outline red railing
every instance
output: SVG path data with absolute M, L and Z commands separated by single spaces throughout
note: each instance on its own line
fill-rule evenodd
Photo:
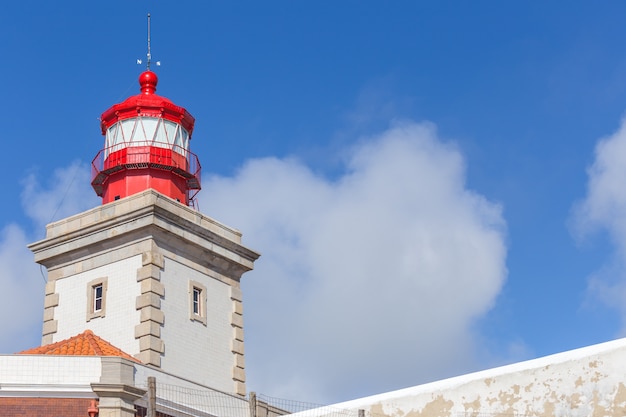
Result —
M 201 186 L 201 167 L 198 157 L 187 149 L 174 145 L 170 148 L 159 147 L 147 144 L 133 142 L 133 146 L 122 147 L 118 145 L 100 150 L 92 162 L 92 184 L 97 193 L 107 177 L 113 173 L 125 169 L 135 169 L 150 168 L 171 171 L 187 179 L 187 185 L 190 190 L 200 190 Z M 189 196 L 191 200 L 198 193 L 196 192 Z

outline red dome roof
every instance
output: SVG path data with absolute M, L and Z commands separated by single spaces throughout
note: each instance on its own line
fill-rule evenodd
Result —
M 139 77 L 139 81 L 141 93 L 130 97 L 121 103 L 112 106 L 101 115 L 101 124 L 102 134 L 104 135 L 109 127 L 118 121 L 139 116 L 158 117 L 162 117 L 166 119 L 182 125 L 187 131 L 191 137 L 195 121 L 192 115 L 184 108 L 176 105 L 170 100 L 155 93 L 158 81 L 157 75 L 151 71 L 145 71 Z

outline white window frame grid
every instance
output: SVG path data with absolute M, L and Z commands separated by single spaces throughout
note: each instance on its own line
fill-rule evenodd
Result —
M 108 153 L 113 152 L 131 146 L 153 146 L 171 149 L 180 153 L 185 152 L 189 149 L 189 134 L 187 130 L 179 124 L 161 117 L 137 116 L 139 117 L 126 119 L 117 122 L 108 128 L 106 132 L 105 147 Z
M 207 324 L 207 291 L 206 286 L 196 281 L 189 280 L 189 316 L 190 320 L 199 322 L 206 326 Z M 198 300 L 195 299 L 195 294 L 198 293 Z M 196 305 L 198 306 L 198 313 L 195 309 Z
M 99 317 L 105 317 L 106 313 L 106 304 L 108 284 L 108 277 L 102 277 L 91 281 L 87 285 L 87 295 L 86 318 L 86 322 Z M 100 309 L 96 309 L 97 295 L 97 288 L 101 288 Z

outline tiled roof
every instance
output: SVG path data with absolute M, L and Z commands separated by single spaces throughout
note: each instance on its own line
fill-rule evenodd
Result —
M 90 330 L 87 330 L 82 333 L 70 338 L 54 343 L 35 348 L 30 349 L 17 353 L 20 354 L 46 355 L 80 356 L 116 356 L 131 360 L 135 362 L 141 362 L 128 354 L 101 338 L 97 336 Z

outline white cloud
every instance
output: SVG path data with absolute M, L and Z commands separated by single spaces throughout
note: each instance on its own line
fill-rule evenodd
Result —
M 236 176 L 205 178 L 200 204 L 203 212 L 243 231 L 245 244 L 263 253 L 254 271 L 243 277 L 246 318 L 246 358 L 250 389 L 269 395 L 306 401 L 329 402 L 411 385 L 475 368 L 476 337 L 471 326 L 491 308 L 506 276 L 504 226 L 500 207 L 466 188 L 464 161 L 457 148 L 438 139 L 433 125 L 405 122 L 396 125 L 378 136 L 367 138 L 347 152 L 344 174 L 332 179 L 322 177 L 297 160 L 269 158 L 248 161 Z M 0 236 L 0 277 L 3 283 L 0 298 L 0 313 L 6 317 L 20 310 L 20 322 L 0 322 L 0 348 L 6 353 L 34 346 L 39 342 L 44 282 L 25 245 L 34 239 L 17 226 L 7 226 Z M 87 166 L 77 163 L 55 172 L 41 184 L 34 175 L 26 179 L 22 202 L 39 236 L 45 223 L 99 205 L 90 188 Z M 37 337 L 33 342 L 16 341 L 24 332 Z
M 623 183 L 626 176 L 626 119 L 623 119 L 619 129 L 611 136 L 601 139 L 596 146 L 594 162 L 588 170 L 587 196 L 574 207 L 572 221 L 573 231 L 578 238 L 584 238 L 593 232 L 602 230 L 608 233 L 616 249 L 615 257 L 589 278 L 588 294 L 622 313 L 622 325 L 626 327 L 626 307 L 623 302 L 626 292 L 626 188 Z
M 0 318 L 0 353 L 11 353 L 40 345 L 41 338 L 43 302 L 46 271 L 34 262 L 33 255 L 27 247 L 28 244 L 43 237 L 45 233 L 45 224 L 52 220 L 56 220 L 98 205 L 93 190 L 89 190 L 89 171 L 86 165 L 76 162 L 66 168 L 57 169 L 42 185 L 34 174 L 27 176 L 23 182 L 24 190 L 21 197 L 22 205 L 27 215 L 33 221 L 32 234 L 21 225 L 9 224 L 0 231 Z
M 0 338 L 0 353 L 13 353 L 31 347 L 37 346 L 40 342 L 43 310 L 44 280 L 37 265 L 33 261 L 33 254 L 25 247 L 29 242 L 22 229 L 13 223 L 2 229 L 0 233 L 0 281 L 2 285 L 0 293 Z
M 101 201 L 90 186 L 91 179 L 88 166 L 78 160 L 66 167 L 56 168 L 50 177 L 45 178 L 43 185 L 38 176 L 32 173 L 25 178 L 23 182 L 24 190 L 21 197 L 22 205 L 26 213 L 34 222 L 34 228 L 37 234 L 43 232 L 46 224 L 72 215 L 97 206 Z
M 243 277 L 249 388 L 268 395 L 310 401 L 333 401 L 407 386 L 459 372 L 475 366 L 473 323 L 491 308 L 506 276 L 504 226 L 500 207 L 465 187 L 464 159 L 455 147 L 438 139 L 433 125 L 407 122 L 397 124 L 379 136 L 366 139 L 349 151 L 344 174 L 334 179 L 322 178 L 297 160 L 269 158 L 248 161 L 234 178 L 214 176 L 205 180 L 199 202 L 203 212 L 243 231 L 245 244 L 263 253 L 254 270 Z
M 587 196 L 576 208 L 576 230 L 579 234 L 584 235 L 596 229 L 601 228 L 607 230 L 622 252 L 626 255 L 626 189 L 623 184 L 626 177 L 626 120 L 624 120 L 618 131 L 612 135 L 599 141 L 595 150 L 595 159 L 592 165 L 588 170 L 588 177 Z

